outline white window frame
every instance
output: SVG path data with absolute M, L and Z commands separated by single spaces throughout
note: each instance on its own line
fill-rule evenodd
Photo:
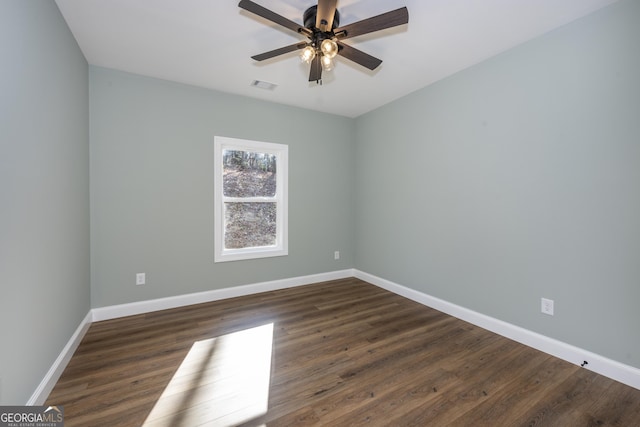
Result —
M 216 136 L 214 140 L 214 227 L 214 262 L 220 262 L 253 259 L 288 255 L 288 145 Z M 276 155 L 276 193 L 274 198 L 253 197 L 249 198 L 232 198 L 223 195 L 223 154 L 224 150 L 252 151 Z M 276 244 L 271 246 L 228 249 L 224 247 L 225 223 L 225 217 L 224 206 L 225 202 L 239 202 L 237 201 L 254 202 L 276 202 Z

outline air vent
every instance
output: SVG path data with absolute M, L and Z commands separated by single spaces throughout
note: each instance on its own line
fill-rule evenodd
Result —
M 270 90 L 274 90 L 277 86 L 278 85 L 272 83 L 258 80 L 254 80 L 251 84 L 253 86 L 261 89 Z

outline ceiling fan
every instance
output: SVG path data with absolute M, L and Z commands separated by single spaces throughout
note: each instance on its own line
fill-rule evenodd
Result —
M 307 37 L 309 41 L 300 42 L 251 57 L 258 62 L 297 50 L 302 50 L 300 57 L 311 65 L 309 80 L 321 83 L 322 70 L 330 71 L 333 67 L 333 59 L 339 55 L 371 70 L 377 68 L 383 61 L 348 45 L 341 42 L 346 39 L 401 25 L 408 23 L 408 9 L 404 7 L 340 27 L 339 23 L 340 15 L 337 9 L 337 0 L 318 0 L 318 4 L 310 7 L 303 14 L 303 26 L 280 15 L 250 0 L 241 0 L 238 6 L 250 12 Z

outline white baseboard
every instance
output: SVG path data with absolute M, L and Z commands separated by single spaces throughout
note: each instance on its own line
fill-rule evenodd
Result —
M 124 304 L 92 309 L 93 321 L 100 321 L 161 310 L 208 302 L 247 295 L 305 285 L 325 281 L 354 277 L 354 271 L 350 269 L 340 271 L 304 276 L 299 277 L 265 282 L 221 289 L 150 300 Z
M 640 369 L 627 365 L 594 353 L 531 331 L 485 315 L 392 282 L 358 270 L 354 270 L 355 277 L 407 298 L 503 336 L 574 364 L 580 365 L 585 361 L 589 362 L 585 368 L 640 390 Z
M 91 310 L 85 317 L 59 355 L 43 379 L 26 404 L 29 406 L 38 406 L 43 405 L 74 353 L 92 322 Z

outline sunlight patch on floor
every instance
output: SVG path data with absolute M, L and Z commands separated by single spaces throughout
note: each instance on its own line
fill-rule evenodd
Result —
M 210 426 L 231 426 L 250 421 L 267 413 L 273 339 L 273 323 L 240 331 L 219 337 L 195 342 L 144 423 L 144 427 L 169 427 L 205 425 Z

